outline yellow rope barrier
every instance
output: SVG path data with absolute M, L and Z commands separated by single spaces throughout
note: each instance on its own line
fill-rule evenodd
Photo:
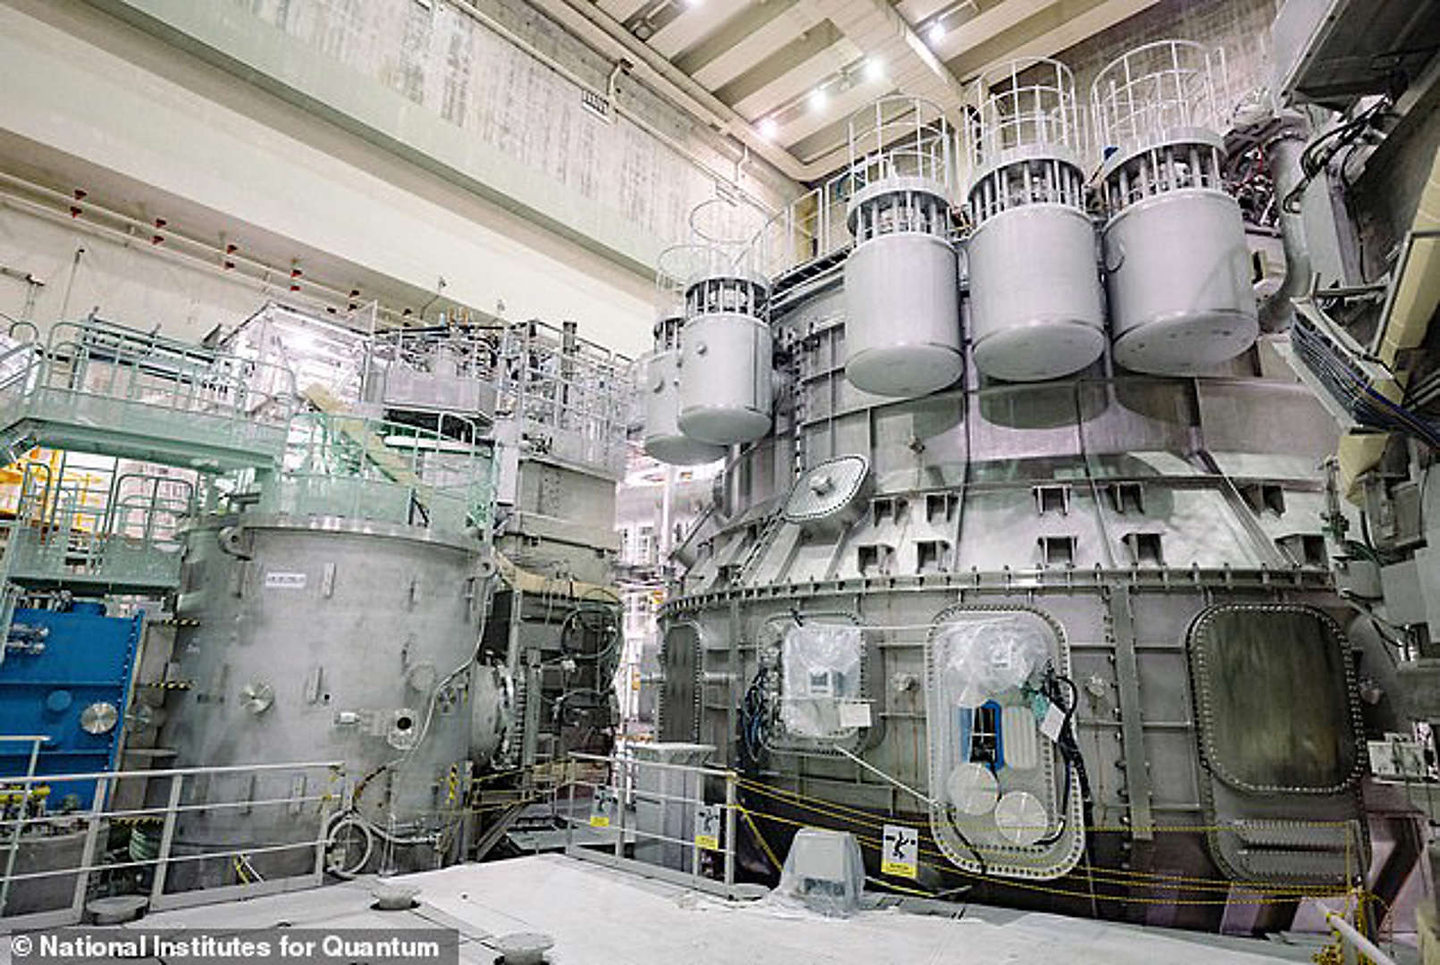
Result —
M 1098 894 L 967 870 L 954 864 L 945 853 L 923 846 L 918 852 L 928 859 L 918 863 L 939 872 L 1017 889 L 1082 900 L 1147 905 L 1223 906 L 1234 904 L 1268 905 L 1289 903 L 1309 898 L 1359 897 L 1361 903 L 1376 896 L 1325 884 L 1284 884 L 1272 882 L 1244 881 L 1081 865 L 1070 874 L 1071 880 L 1110 889 L 1161 889 L 1187 894 L 1224 893 L 1224 897 L 1158 897 L 1139 895 Z M 929 824 L 876 814 L 735 775 L 734 781 L 739 788 L 845 825 L 877 830 L 894 823 L 923 833 L 929 831 Z M 746 823 L 764 855 L 778 873 L 783 864 L 767 842 L 755 818 L 804 829 L 814 824 L 737 804 L 733 806 Z M 1345 828 L 1347 879 L 1353 881 L 1352 821 L 1295 822 L 1309 828 Z M 1147 829 L 1155 833 L 1199 834 L 1236 831 L 1234 827 L 1219 825 L 1155 825 Z M 473 813 L 502 809 L 543 799 L 538 797 L 469 809 Z M 1131 827 L 1090 826 L 1082 829 L 1088 833 L 1134 833 Z M 860 843 L 871 850 L 881 850 L 882 843 L 876 836 L 853 832 Z M 979 846 L 976 851 L 1003 854 L 1013 862 L 1017 857 L 1013 849 Z M 471 785 L 525 772 L 525 767 L 475 780 Z M 883 885 L 927 897 L 934 897 L 916 889 L 908 889 L 886 879 Z M 1236 891 L 1252 892 L 1250 897 L 1238 897 Z M 1356 914 L 1363 922 L 1363 911 Z

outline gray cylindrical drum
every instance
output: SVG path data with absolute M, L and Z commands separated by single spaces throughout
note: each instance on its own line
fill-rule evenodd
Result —
M 772 358 L 770 330 L 766 324 L 747 314 L 721 312 L 698 315 L 688 320 L 682 332 L 679 430 L 690 438 L 717 445 L 741 444 L 763 437 L 770 429 L 773 398 L 771 366 Z
M 846 379 L 863 391 L 890 397 L 912 397 L 936 391 L 953 383 L 963 371 L 958 295 L 958 272 L 955 251 L 945 239 L 922 233 L 884 234 L 861 243 L 849 256 L 845 268 L 846 326 Z
M 353 810 L 369 825 L 414 844 L 395 853 L 397 867 L 426 868 L 445 847 L 464 804 L 463 779 L 472 756 L 472 704 L 476 675 L 490 672 L 472 663 L 484 605 L 475 546 L 449 542 L 412 528 L 323 517 L 306 520 L 275 515 L 224 526 L 224 518 L 206 523 L 186 533 L 186 577 L 175 612 L 185 619 L 175 645 L 180 675 L 195 682 L 193 690 L 180 692 L 161 738 L 177 752 L 177 766 L 344 760 L 355 787 Z M 225 842 L 236 848 L 273 846 L 315 837 L 316 806 L 297 809 L 273 805 L 186 812 L 177 827 L 177 845 Z M 333 792 L 324 772 L 220 774 L 187 786 L 187 793 L 217 801 L 268 800 Z M 313 848 L 269 852 L 254 858 L 257 867 L 266 877 L 303 873 L 313 860 Z M 225 874 L 229 861 L 196 875 Z M 481 751 L 496 744 L 492 735 L 480 735 Z
M 1031 204 L 994 214 L 976 229 L 968 244 L 975 364 L 985 375 L 1014 382 L 1056 378 L 1079 371 L 1094 362 L 1104 350 L 1104 313 L 1093 228 L 1086 214 L 1072 207 L 1055 204 Z
M 1136 372 L 1177 375 L 1197 373 L 1232 358 L 1249 348 L 1258 336 L 1258 313 L 1250 279 L 1250 259 L 1240 209 L 1233 198 L 1215 190 L 1189 189 L 1159 194 L 1128 206 L 1110 220 L 1104 231 L 1104 254 L 1113 327 L 1115 362 Z
M 680 404 L 680 351 L 679 347 L 655 352 L 646 359 L 642 387 L 645 397 L 645 424 L 643 442 L 644 451 L 653 458 L 663 463 L 682 466 L 708 463 L 724 457 L 726 448 L 688 437 L 680 430 L 678 421 Z

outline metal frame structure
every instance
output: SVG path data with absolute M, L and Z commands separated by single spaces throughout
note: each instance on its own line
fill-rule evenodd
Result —
M 737 792 L 739 775 L 732 770 L 704 765 L 689 765 L 643 760 L 631 754 L 594 755 L 576 752 L 569 756 L 580 762 L 607 767 L 610 780 L 604 783 L 575 777 L 569 782 L 566 812 L 562 818 L 566 825 L 565 855 L 730 898 L 757 897 L 769 890 L 762 886 L 737 884 L 735 880 L 737 848 L 736 815 L 740 810 Z M 638 828 L 628 817 L 635 799 L 648 799 L 664 805 L 674 804 L 693 808 L 709 804 L 703 792 L 704 778 L 724 782 L 724 825 L 720 841 L 721 869 L 719 880 L 702 873 L 703 850 L 697 840 L 686 840 Z M 586 845 L 576 840 L 575 827 L 590 824 L 575 815 L 576 786 L 607 794 L 614 803 L 619 826 L 612 824 L 614 843 L 606 852 Z M 689 872 L 625 856 L 626 846 L 640 838 L 689 848 Z M 636 788 L 636 775 L 648 769 L 701 777 L 701 796 L 671 795 Z
M 225 471 L 273 463 L 282 450 L 296 398 L 293 377 L 284 368 L 91 319 L 80 322 L 60 322 L 51 328 L 45 344 L 20 343 L 0 356 L 0 370 L 6 373 L 0 385 L 0 437 L 12 452 L 22 443 L 42 443 L 53 448 L 150 460 L 211 471 Z
M 34 774 L 34 757 L 39 753 L 37 742 L 30 769 L 20 781 L 28 798 L 34 786 L 49 781 L 94 780 L 98 787 L 91 809 L 74 817 L 85 823 L 84 845 L 78 865 L 15 875 L 13 869 L 21 829 L 55 820 L 53 816 L 23 817 L 1 823 L 11 826 L 5 876 L 0 882 L 6 895 L 14 882 L 74 874 L 73 901 L 65 908 L 0 918 L 0 929 L 14 931 L 72 925 L 83 919 L 91 874 L 128 868 L 154 868 L 148 895 L 150 910 L 156 911 L 319 886 L 323 881 L 327 844 L 326 828 L 333 805 L 343 797 L 342 788 L 270 799 L 181 803 L 187 780 L 210 775 L 265 772 L 325 772 L 332 786 L 345 779 L 344 761 L 251 764 L 221 767 L 201 767 L 47 775 Z M 177 818 L 186 812 L 275 807 L 284 807 L 297 816 L 307 804 L 318 805 L 317 837 L 301 842 L 240 849 L 203 850 L 195 854 L 175 855 L 173 849 Z M 166 891 L 168 869 L 178 863 L 228 858 L 240 861 L 252 853 L 314 849 L 314 870 L 297 876 L 180 893 Z M 154 858 L 108 863 L 96 859 L 101 832 L 117 819 L 159 818 L 162 822 L 160 850 Z M 108 804 L 113 789 L 123 780 L 168 781 L 165 805 L 118 809 Z M 4 740 L 39 741 L 39 737 L 0 737 Z

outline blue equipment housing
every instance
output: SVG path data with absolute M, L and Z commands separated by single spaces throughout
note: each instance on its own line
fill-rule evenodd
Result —
M 46 735 L 51 739 L 41 747 L 36 774 L 95 773 L 114 768 L 129 696 L 132 671 L 143 627 L 143 611 L 130 618 L 107 617 L 103 602 L 76 601 L 66 611 L 16 608 L 8 636 L 4 662 L 0 664 L 0 733 L 14 735 Z M 94 802 L 95 780 L 50 783 L 46 809 L 54 813 L 69 805 L 87 808 Z M 26 742 L 0 742 L 0 783 L 26 775 L 31 748 Z M 118 719 L 105 733 L 88 733 L 82 726 L 82 716 L 87 708 L 101 703 L 113 705 Z

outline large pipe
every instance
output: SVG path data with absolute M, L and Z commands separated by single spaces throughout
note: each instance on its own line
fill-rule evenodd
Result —
M 1300 161 L 1306 144 L 1302 126 L 1291 123 L 1265 145 L 1263 151 L 1273 181 L 1275 203 L 1279 212 L 1281 234 L 1286 263 L 1286 274 L 1281 286 L 1260 307 L 1260 321 L 1262 332 L 1277 332 L 1287 330 L 1294 314 L 1292 299 L 1301 296 L 1309 289 L 1312 271 L 1305 235 L 1303 214 L 1286 212 L 1282 202 L 1304 179 Z

